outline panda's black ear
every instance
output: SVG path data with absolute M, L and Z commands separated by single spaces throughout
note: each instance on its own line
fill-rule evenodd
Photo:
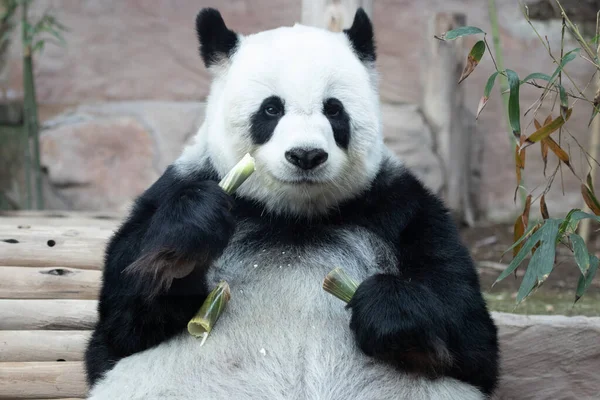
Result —
M 376 50 L 373 26 L 369 17 L 363 8 L 358 8 L 355 15 L 352 26 L 348 29 L 344 30 L 360 60 L 364 62 L 374 62 L 376 59 Z
M 204 8 L 198 14 L 196 18 L 196 30 L 200 46 L 200 54 L 207 68 L 213 65 L 221 62 L 232 55 L 238 43 L 238 35 L 233 31 L 228 29 L 219 11 L 211 8 Z

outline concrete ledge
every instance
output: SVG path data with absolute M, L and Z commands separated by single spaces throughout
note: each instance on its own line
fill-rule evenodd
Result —
M 600 391 L 600 318 L 553 316 L 528 316 L 493 312 L 493 317 L 499 329 L 502 357 L 502 378 L 495 400 L 530 400 L 600 399 Z

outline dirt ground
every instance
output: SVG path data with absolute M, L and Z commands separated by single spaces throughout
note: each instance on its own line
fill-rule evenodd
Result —
M 513 238 L 513 226 L 506 224 L 490 224 L 467 228 L 463 228 L 461 232 L 463 240 L 468 246 L 474 259 L 477 263 L 481 281 L 481 286 L 490 309 L 497 311 L 512 312 L 522 314 L 548 314 L 600 316 L 600 272 L 596 277 L 592 285 L 580 300 L 574 305 L 575 293 L 580 272 L 569 249 L 563 246 L 558 246 L 555 267 L 547 281 L 527 299 L 517 307 L 516 302 L 516 295 L 524 273 L 527 261 L 522 264 L 517 273 L 517 278 L 511 276 L 502 281 L 492 288 L 491 286 L 499 275 L 508 265 L 512 258 L 512 252 L 502 255 L 512 244 Z M 600 235 L 597 231 L 593 233 L 588 243 L 588 249 L 598 254 L 600 250 Z

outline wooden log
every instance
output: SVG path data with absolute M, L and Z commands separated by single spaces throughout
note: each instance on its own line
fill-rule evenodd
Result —
M 66 219 L 77 218 L 83 218 L 104 220 L 111 219 L 120 219 L 124 217 L 124 213 L 120 212 L 108 211 L 104 212 L 100 211 L 73 211 L 51 210 L 21 210 L 17 211 L 0 211 L 0 217 L 22 217 L 45 218 L 62 218 Z
M 67 268 L 44 268 L 22 267 L 0 267 L 0 299 L 97 299 L 101 282 L 102 271 L 82 270 Z
M 111 237 L 117 229 L 117 226 L 103 227 L 98 227 L 94 225 L 82 226 L 56 226 L 46 225 L 46 221 L 41 221 L 37 224 L 33 225 L 20 224 L 16 223 L 7 223 L 7 219 L 0 219 L 0 240 L 15 239 L 26 237 L 42 237 L 48 240 L 62 237 L 66 238 L 101 239 L 105 240 Z
M 85 377 L 84 366 L 82 362 L 31 362 L 27 363 L 15 362 L 0 363 L 0 399 L 31 399 L 40 398 L 55 399 L 69 397 L 77 397 L 82 398 L 87 395 L 87 386 Z
M 66 267 L 86 269 L 101 269 L 103 264 L 104 252 L 108 239 L 72 237 L 58 237 L 27 235 L 14 235 L 14 237 L 0 238 L 0 265 L 17 266 L 52 267 Z
M 48 331 L 41 330 L 37 331 L 0 331 L 0 362 L 22 362 L 47 361 L 51 362 L 62 361 L 82 361 L 87 343 L 91 335 L 91 331 Z
M 97 318 L 97 301 L 93 300 L 22 300 L 2 299 L 0 302 L 0 330 L 87 330 L 93 328 Z

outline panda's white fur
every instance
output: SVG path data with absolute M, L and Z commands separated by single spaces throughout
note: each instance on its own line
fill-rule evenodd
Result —
M 239 189 L 238 194 L 265 202 L 268 208 L 302 214 L 323 212 L 367 187 L 378 171 L 384 150 L 377 86 L 377 76 L 374 69 L 365 67 L 354 54 L 345 35 L 297 24 L 292 27 L 283 27 L 247 36 L 240 36 L 240 43 L 226 69 L 222 64 L 218 67 L 207 103 L 206 118 L 193 145 L 187 147 L 175 165 L 183 175 L 200 166 L 204 157 L 210 156 L 220 175 L 225 175 L 248 151 L 255 157 L 257 172 Z M 259 107 L 262 100 L 274 93 L 286 100 L 286 114 L 278 125 L 269 141 L 263 145 L 253 145 L 249 133 L 250 117 Z M 315 177 L 322 183 L 305 185 L 282 183 L 296 178 L 295 169 L 286 161 L 284 154 L 287 149 L 304 146 L 324 148 L 329 154 L 327 162 Z M 346 152 L 335 144 L 330 124 L 322 112 L 322 100 L 329 97 L 339 98 L 351 116 L 352 139 Z
M 321 235 L 335 241 L 335 246 L 319 241 L 301 247 L 280 243 L 274 238 L 263 238 L 267 246 L 256 246 L 255 235 L 269 222 L 242 218 L 237 223 L 235 232 L 224 252 L 207 271 L 207 286 L 212 287 L 225 279 L 233 290 L 229 304 L 203 347 L 185 331 L 143 351 L 121 358 L 93 383 L 89 396 L 91 400 L 211 399 L 295 399 L 336 400 L 340 399 L 479 400 L 487 398 L 478 388 L 464 381 L 446 377 L 431 379 L 405 373 L 365 355 L 358 347 L 349 327 L 351 313 L 340 300 L 322 290 L 323 277 L 335 267 L 341 266 L 359 282 L 376 273 L 394 274 L 399 261 L 392 243 L 369 229 L 355 224 L 322 227 Z M 256 172 L 238 190 L 237 196 L 262 204 L 267 212 L 295 217 L 324 214 L 337 207 L 340 203 L 369 189 L 376 175 L 384 171 L 392 179 L 401 178 L 406 171 L 383 143 L 376 73 L 371 62 L 358 59 L 346 34 L 297 25 L 246 36 L 239 35 L 234 54 L 212 63 L 214 79 L 207 103 L 206 118 L 195 139 L 174 164 L 174 179 L 183 179 L 212 167 L 221 178 L 249 151 L 256 159 Z M 261 100 L 275 93 L 285 100 L 286 112 L 266 144 L 254 145 L 250 133 L 250 117 L 261 105 Z M 285 150 L 303 146 L 323 148 L 329 155 L 327 162 L 312 172 L 310 184 L 292 182 L 301 178 L 285 159 Z M 347 149 L 340 149 L 333 137 L 332 127 L 322 112 L 323 98 L 338 98 L 351 117 L 351 138 Z M 109 301 L 112 293 L 122 289 L 108 287 L 107 283 L 121 278 L 119 271 L 115 278 L 107 275 L 103 292 L 108 300 L 100 300 L 119 313 Z M 90 369 L 97 360 L 92 343 L 88 357 Z M 106 334 L 98 325 L 98 342 Z
M 227 251 L 210 272 L 210 286 L 223 279 L 232 287 L 231 300 L 203 347 L 186 332 L 156 347 L 123 359 L 94 387 L 89 400 L 157 400 L 161 399 L 186 400 L 196 399 L 275 400 L 340 400 L 345 399 L 368 400 L 481 400 L 485 397 L 474 387 L 451 378 L 431 380 L 406 375 L 372 360 L 358 350 L 348 327 L 349 315 L 342 302 L 321 289 L 323 278 L 334 266 L 343 265 L 348 274 L 360 280 L 377 271 L 377 263 L 382 257 L 393 266 L 393 254 L 379 239 L 366 230 L 352 229 L 336 232 L 345 244 L 335 248 L 317 248 L 298 252 L 293 247 L 249 248 L 245 245 L 245 235 L 255 230 L 253 226 L 240 227 Z

